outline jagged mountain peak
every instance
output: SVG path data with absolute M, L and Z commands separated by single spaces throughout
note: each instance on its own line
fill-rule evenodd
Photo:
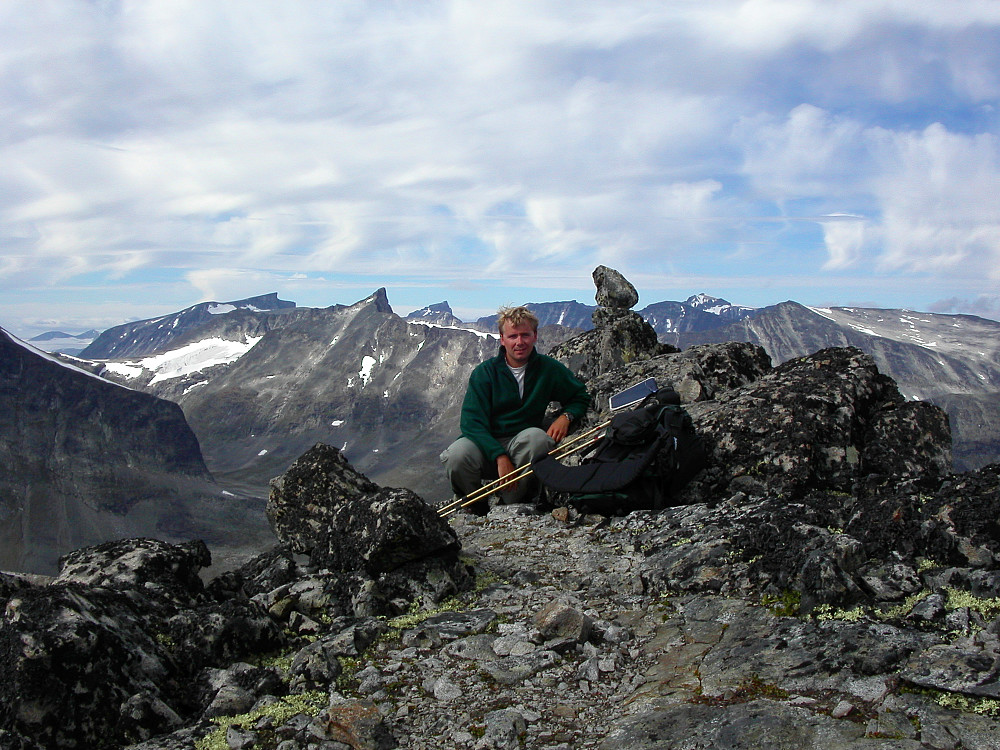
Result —
M 410 313 L 406 318 L 413 319 L 424 317 L 429 317 L 445 313 L 454 315 L 452 309 L 447 301 L 431 304 Z
M 347 307 L 347 309 L 359 309 L 369 306 L 373 306 L 377 312 L 393 314 L 393 311 L 389 302 L 386 287 L 380 287 L 367 297 Z
M 454 327 L 464 327 L 463 322 L 455 316 L 448 302 L 442 301 L 411 312 L 406 318 L 408 322 L 439 326 Z

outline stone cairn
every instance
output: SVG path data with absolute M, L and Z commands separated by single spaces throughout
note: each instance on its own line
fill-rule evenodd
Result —
M 593 278 L 597 290 L 595 298 L 599 307 L 592 315 L 593 329 L 552 349 L 550 354 L 564 363 L 585 381 L 634 361 L 644 360 L 661 354 L 678 351 L 671 346 L 659 343 L 654 328 L 632 309 L 640 297 L 635 288 L 620 272 L 602 265 L 593 270 Z

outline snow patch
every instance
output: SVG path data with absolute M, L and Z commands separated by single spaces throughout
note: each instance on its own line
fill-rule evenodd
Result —
M 459 326 L 451 326 L 438 324 L 416 320 L 407 320 L 406 322 L 413 325 L 419 325 L 431 328 L 435 328 L 464 331 L 472 333 L 481 338 L 488 339 L 499 339 L 499 333 L 488 333 L 471 328 L 467 328 Z
M 335 420 L 331 422 L 331 426 L 335 427 L 339 427 L 343 425 L 345 422 L 344 420 Z
M 229 304 L 216 304 L 218 305 L 213 305 L 208 308 L 208 313 L 214 315 L 225 314 L 238 309 L 236 306 Z
M 161 354 L 151 356 L 125 365 L 138 366 L 155 373 L 150 385 L 170 379 L 192 374 L 217 365 L 231 364 L 249 351 L 263 337 L 250 337 L 246 342 L 232 341 L 218 338 L 204 339 Z
M 836 320 L 831 309 L 829 308 L 808 307 L 808 309 L 817 314 L 828 319 L 836 322 Z
M 359 374 L 362 384 L 362 388 L 366 386 L 368 381 L 370 380 L 373 367 L 377 364 L 377 360 L 373 357 L 367 354 L 362 360 L 362 365 Z
M 268 451 L 267 449 L 263 449 L 257 454 L 259 458 L 260 457 L 265 455 L 269 452 Z

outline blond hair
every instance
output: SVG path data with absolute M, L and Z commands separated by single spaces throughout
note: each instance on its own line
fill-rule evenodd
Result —
M 497 323 L 500 334 L 503 335 L 505 323 L 514 326 L 518 326 L 526 323 L 530 325 L 533 331 L 537 333 L 539 322 L 538 318 L 525 306 L 518 306 L 514 307 L 501 307 L 498 311 Z

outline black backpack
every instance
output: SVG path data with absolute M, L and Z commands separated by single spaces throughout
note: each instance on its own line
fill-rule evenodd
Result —
M 706 463 L 707 453 L 703 440 L 695 431 L 690 417 L 680 405 L 679 395 L 672 389 L 662 389 L 647 399 L 639 407 L 612 417 L 604 436 L 590 449 L 590 454 L 577 466 L 565 466 L 548 454 L 532 462 L 532 471 L 548 492 L 563 493 L 568 504 L 606 514 L 624 513 L 636 509 L 660 509 L 669 505 L 672 498 Z

